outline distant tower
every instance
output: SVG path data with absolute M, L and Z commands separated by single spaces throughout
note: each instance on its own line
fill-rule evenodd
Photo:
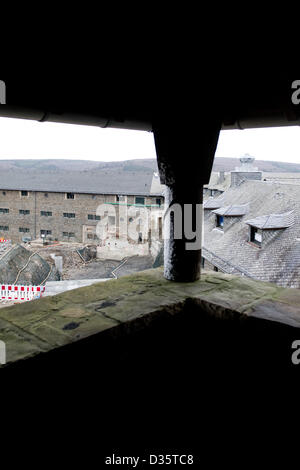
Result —
M 234 171 L 231 171 L 231 187 L 238 186 L 246 180 L 262 180 L 262 172 L 258 171 L 258 168 L 253 165 L 255 158 L 249 155 L 250 154 L 246 154 L 240 158 L 241 167 L 236 167 Z
M 235 168 L 235 171 L 249 171 L 253 172 L 253 171 L 257 172 L 258 170 L 258 168 L 253 166 L 253 164 L 255 160 L 256 159 L 248 154 L 246 154 L 242 157 L 240 157 L 241 166 Z

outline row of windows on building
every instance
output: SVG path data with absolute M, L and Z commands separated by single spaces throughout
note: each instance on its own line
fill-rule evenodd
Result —
M 145 197 L 135 197 L 135 204 L 144 205 L 145 205 Z M 126 196 L 118 195 L 116 197 L 116 201 L 119 202 L 125 202 L 126 200 Z M 65 198 L 68 199 L 75 199 L 75 194 L 73 193 L 65 193 Z M 22 197 L 28 197 L 29 195 L 29 191 L 23 190 L 20 193 Z M 161 198 L 156 198 L 156 205 L 161 206 Z M 6 191 L 2 191 L 2 195 L 6 196 Z M 44 197 L 48 197 L 48 193 L 44 193 Z M 92 195 L 92 198 L 95 199 L 96 195 Z
M 89 220 L 93 220 L 100 221 L 101 219 L 102 218 L 98 215 L 92 214 L 87 214 L 87 219 Z M 48 217 L 52 217 L 52 211 L 40 211 L 40 216 Z M 77 214 L 73 213 L 63 213 L 63 217 L 66 218 L 75 218 Z M 20 209 L 19 212 L 20 215 L 30 215 L 30 210 L 26 210 Z M 0 214 L 7 214 L 9 213 L 9 209 L 5 208 L 0 208 Z
M 116 220 L 115 216 L 108 216 L 108 225 L 114 226 L 116 224 Z M 97 215 L 89 214 L 88 215 L 88 219 L 91 220 L 95 220 L 100 221 L 101 217 Z M 63 216 L 67 218 L 75 218 L 75 213 L 64 213 Z M 6 226 L 0 226 L 0 230 L 4 231 L 8 231 L 10 227 Z M 19 228 L 19 232 L 29 232 L 29 228 Z M 43 212 L 42 210 L 41 215 L 43 215 L 52 216 L 52 212 Z M 133 217 L 129 217 L 127 222 L 131 223 L 134 221 Z M 22 214 L 28 214 L 31 212 L 29 211 L 22 211 Z M 120 222 L 124 222 L 124 217 L 120 217 Z M 141 219 L 138 219 L 139 225 L 141 225 L 142 221 Z M 138 211 L 136 214 L 137 218 L 140 215 Z M 51 234 L 51 230 L 50 232 L 46 234 Z
M 29 195 L 29 191 L 25 190 L 21 190 L 20 193 L 20 195 L 24 197 L 28 197 Z M 74 193 L 66 193 L 66 199 L 73 199 L 75 198 Z M 6 196 L 6 191 L 2 191 L 2 195 Z M 44 193 L 44 197 L 48 198 L 48 193 Z
M 41 237 L 42 235 L 46 236 L 48 235 L 52 235 L 52 231 L 51 230 L 47 230 L 44 229 L 40 230 L 40 232 Z M 62 235 L 65 237 L 75 237 L 75 233 L 73 232 L 62 232 Z M 29 233 L 31 229 L 23 227 L 19 227 L 19 232 L 22 233 Z M 9 226 L 0 226 L 0 232 L 5 231 L 9 231 Z
M 88 214 L 87 216 L 88 220 L 99 220 L 101 219 L 100 216 L 92 214 Z M 40 211 L 40 214 L 41 216 L 50 217 L 52 216 L 52 212 L 50 211 Z M 77 214 L 73 213 L 63 213 L 63 217 L 68 218 L 75 218 Z M 30 215 L 30 210 L 26 210 L 20 209 L 19 212 L 20 215 Z M 9 213 L 9 209 L 5 208 L 0 208 L 0 214 L 7 214 Z
M 20 193 L 21 196 L 25 197 L 29 196 L 29 191 L 25 190 L 21 190 Z M 66 198 L 69 199 L 74 199 L 74 193 L 66 193 Z M 6 191 L 2 191 L 2 195 L 5 196 L 6 196 Z M 44 193 L 44 197 L 48 198 L 48 193 Z

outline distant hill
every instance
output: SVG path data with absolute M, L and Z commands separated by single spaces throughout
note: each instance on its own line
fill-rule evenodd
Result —
M 63 172 L 91 172 L 94 174 L 98 172 L 121 172 L 125 171 L 138 172 L 148 172 L 158 171 L 156 159 L 137 159 L 113 162 L 101 162 L 86 160 L 49 159 L 43 160 L 23 159 L 25 160 L 0 160 L 0 170 L 13 171 L 29 171 L 35 174 L 42 172 L 53 172 L 61 174 Z M 259 170 L 267 172 L 300 172 L 300 164 L 283 162 L 255 160 L 254 164 Z M 238 158 L 226 158 L 216 157 L 213 166 L 213 171 L 230 171 L 235 169 L 240 163 Z
M 258 170 L 266 172 L 282 172 L 280 173 L 287 172 L 291 173 L 294 172 L 300 172 L 300 164 L 284 162 L 270 161 L 258 160 L 254 160 L 254 166 L 258 168 Z M 214 163 L 213 167 L 213 171 L 219 172 L 220 171 L 230 171 L 241 165 L 238 158 L 232 158 L 216 157 Z
M 49 159 L 41 160 L 26 159 L 22 160 L 0 160 L 0 170 L 24 170 L 36 172 L 41 171 L 75 171 L 101 171 L 105 170 L 134 171 L 157 171 L 157 164 L 156 159 L 137 159 L 113 162 L 101 162 L 86 160 Z

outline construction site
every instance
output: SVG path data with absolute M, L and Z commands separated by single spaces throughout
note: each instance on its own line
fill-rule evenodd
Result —
M 31 242 L 12 244 L 10 240 L 1 240 L 0 241 L 0 275 L 1 289 L 0 308 L 50 295 L 54 295 L 69 290 L 99 282 L 117 278 L 143 270 L 152 268 L 157 261 L 158 253 L 154 252 L 142 255 L 138 254 L 124 257 L 112 255 L 112 259 L 104 259 L 96 245 L 89 245 L 73 242 L 50 242 L 46 244 L 44 239 L 38 239 Z

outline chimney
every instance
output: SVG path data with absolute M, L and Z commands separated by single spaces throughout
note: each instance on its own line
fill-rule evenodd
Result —
M 219 179 L 218 183 L 223 183 L 225 179 L 225 171 L 220 171 L 219 174 Z

